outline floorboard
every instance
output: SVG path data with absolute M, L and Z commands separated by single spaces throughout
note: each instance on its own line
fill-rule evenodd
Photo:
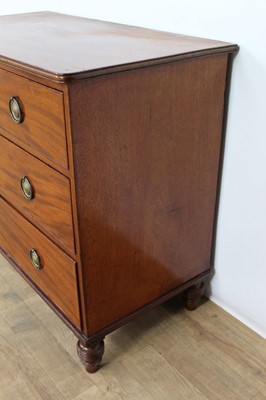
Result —
M 197 310 L 190 312 L 184 309 L 179 299 L 175 299 L 162 306 L 155 309 L 133 322 L 107 336 L 105 353 L 102 368 L 95 374 L 90 375 L 85 372 L 76 354 L 76 339 L 72 333 L 2 256 L 0 256 L 0 400 L 124 400 L 188 400 L 266 400 L 266 347 L 264 339 L 210 301 L 205 301 Z

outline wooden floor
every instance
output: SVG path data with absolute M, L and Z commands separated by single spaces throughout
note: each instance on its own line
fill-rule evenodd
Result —
M 169 303 L 154 310 L 125 327 L 106 337 L 106 349 L 103 366 L 96 374 L 90 375 L 85 372 L 76 354 L 76 338 L 4 259 L 0 255 L 0 400 L 7 400 L 71 400 L 110 400 L 114 399 L 167 400 L 259 400 L 266 399 L 266 341 L 208 300 L 198 310 L 191 312 L 184 310 L 177 301 Z

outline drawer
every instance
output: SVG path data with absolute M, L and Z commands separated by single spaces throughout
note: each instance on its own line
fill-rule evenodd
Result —
M 0 127 L 7 131 L 14 136 L 22 143 L 24 143 L 50 159 L 66 168 L 68 167 L 65 131 L 64 109 L 63 104 L 63 95 L 62 93 L 0 69 Z M 9 109 L 9 100 L 13 97 L 18 100 L 21 107 L 23 118 L 22 122 L 18 123 L 13 120 Z
M 0 147 L 1 151 L 0 166 L 0 194 L 26 216 L 34 220 L 33 222 L 39 225 L 42 230 L 46 230 L 64 246 L 74 253 L 74 240 L 72 216 L 70 189 L 70 184 L 69 179 L 59 173 L 0 135 Z M 27 177 L 24 180 L 24 188 L 28 181 L 32 187 L 33 197 L 30 201 L 24 196 L 21 185 L 21 181 L 23 177 Z
M 80 322 L 76 270 L 75 262 L 28 222 L 0 197 L 0 246 L 15 262 L 26 274 L 66 316 L 74 325 L 80 328 Z M 33 265 L 30 256 L 30 250 L 34 250 L 40 257 L 42 268 L 37 270 Z M 33 259 L 37 266 L 37 260 L 36 253 L 32 252 Z

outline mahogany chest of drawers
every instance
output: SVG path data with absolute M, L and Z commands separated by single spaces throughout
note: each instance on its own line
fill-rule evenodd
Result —
M 186 305 L 190 310 L 197 306 L 212 269 L 212 254 L 227 99 L 232 56 L 237 50 L 237 45 L 46 12 L 0 17 L 0 250 L 78 337 L 78 353 L 89 372 L 97 371 L 104 351 L 104 336 L 133 318 L 183 291 Z

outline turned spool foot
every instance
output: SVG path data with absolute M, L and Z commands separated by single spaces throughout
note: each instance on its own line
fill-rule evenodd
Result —
M 101 340 L 92 344 L 89 344 L 83 343 L 79 340 L 78 339 L 77 346 L 77 352 L 82 362 L 85 366 L 87 372 L 92 373 L 96 372 L 99 369 L 103 354 L 104 354 L 104 340 Z
M 202 297 L 204 293 L 204 286 L 205 288 L 204 282 L 200 282 L 200 283 L 194 285 L 187 289 L 184 295 L 185 305 L 185 307 L 189 310 L 194 310 L 200 305 Z

